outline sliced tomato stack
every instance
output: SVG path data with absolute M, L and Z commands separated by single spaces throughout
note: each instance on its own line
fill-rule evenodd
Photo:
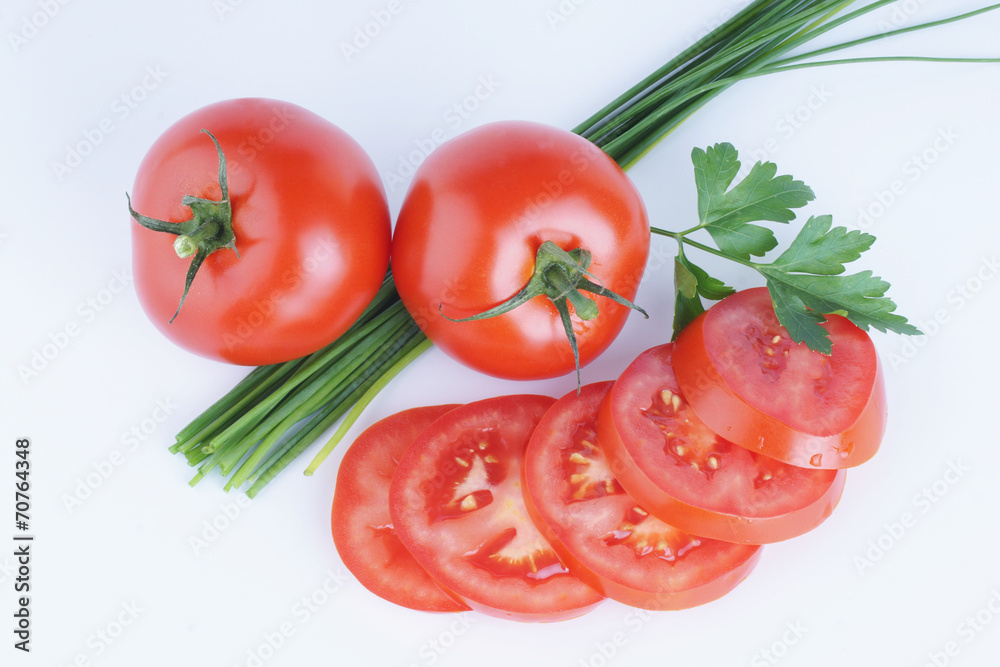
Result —
M 675 376 L 672 361 L 681 356 L 673 344 L 665 344 L 643 352 L 618 379 L 601 408 L 600 437 L 615 474 L 625 489 L 657 516 L 678 527 L 697 534 L 738 543 L 763 544 L 788 539 L 813 529 L 829 515 L 843 491 L 845 472 L 799 468 L 762 455 L 728 441 L 709 428 L 690 405 Z
M 761 547 L 728 543 L 685 532 L 656 518 L 621 487 L 610 466 L 597 431 L 598 411 L 613 383 L 607 382 L 584 386 L 578 396 L 575 391 L 559 400 L 546 414 L 531 437 L 523 471 L 525 493 L 530 513 L 571 571 L 606 596 L 629 605 L 655 610 L 689 608 L 715 599 L 730 591 L 750 572 L 760 556 Z
M 735 293 L 695 319 L 678 337 L 675 367 L 679 383 L 698 416 L 714 431 L 742 446 L 781 461 L 804 468 L 839 469 L 857 466 L 871 458 L 879 448 L 886 424 L 886 397 L 880 365 L 871 337 L 844 317 L 829 314 L 824 325 L 833 346 L 829 356 L 792 342 L 785 328 L 778 323 L 767 288 L 757 288 Z
M 825 356 L 792 341 L 776 319 L 766 289 L 738 292 L 699 317 L 673 343 L 654 347 L 640 354 L 615 382 L 592 383 L 559 399 L 530 395 L 505 396 L 462 405 L 408 410 L 377 424 L 359 438 L 342 463 L 333 509 L 334 540 L 345 563 L 374 593 L 399 604 L 429 611 L 475 609 L 495 616 L 532 621 L 562 620 L 586 613 L 606 597 L 645 609 L 681 609 L 710 602 L 734 589 L 756 565 L 764 544 L 790 539 L 815 528 L 830 515 L 843 493 L 847 467 L 860 464 L 877 452 L 885 426 L 885 395 L 877 357 L 868 335 L 843 318 L 827 317 L 833 352 Z

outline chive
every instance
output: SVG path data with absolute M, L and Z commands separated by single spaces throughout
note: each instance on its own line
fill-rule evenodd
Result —
M 196 439 L 198 434 L 207 428 L 216 419 L 215 414 L 229 410 L 247 395 L 259 390 L 262 385 L 282 367 L 279 365 L 272 365 L 258 367 L 252 371 L 230 391 L 178 433 L 176 439 L 178 444 L 192 439 Z M 171 451 L 175 453 L 179 450 L 171 447 Z
M 378 393 L 401 371 L 421 354 L 432 346 L 431 342 L 427 338 L 415 346 L 372 385 L 351 408 L 349 412 L 334 434 L 305 470 L 305 475 L 312 475 L 316 470 L 345 436 L 347 432 Z
M 300 365 L 302 360 L 297 363 L 277 364 L 256 369 L 269 371 L 258 377 L 252 372 L 241 383 L 192 423 L 193 428 L 187 429 L 178 434 L 176 444 L 170 448 L 173 453 L 181 452 L 186 453 L 192 449 L 206 443 L 233 423 L 238 416 L 242 414 L 245 407 L 276 384 L 282 382 Z M 258 380 L 256 383 L 243 387 L 243 383 L 249 380 Z
M 271 429 L 249 458 L 243 464 L 233 480 L 233 486 L 237 488 L 243 484 L 283 434 L 296 424 L 323 407 L 327 400 L 334 397 L 320 392 L 329 390 L 329 388 L 342 386 L 344 382 L 355 375 L 364 362 L 372 361 L 361 352 L 356 353 L 345 355 L 344 364 L 337 364 L 326 373 L 319 376 L 308 386 L 302 389 L 303 397 L 301 401 L 287 402 L 273 413 L 283 418 L 275 428 Z M 380 349 L 400 333 L 407 321 L 396 318 L 395 326 L 376 333 L 371 340 L 376 349 Z M 403 314 L 406 310 L 400 309 Z
M 282 470 L 296 458 L 366 393 L 369 388 L 375 385 L 379 378 L 393 368 L 399 360 L 405 357 L 412 351 L 420 347 L 426 339 L 414 323 L 412 327 L 408 327 L 406 333 L 379 357 L 373 365 L 365 369 L 365 373 L 343 392 L 341 399 L 329 404 L 314 420 L 307 430 L 299 431 L 293 441 L 288 444 L 276 459 L 270 461 L 255 474 L 247 494 L 251 499 Z
M 376 334 L 392 316 L 403 309 L 401 303 L 397 300 L 359 327 L 350 329 L 341 337 L 325 348 L 307 358 L 291 377 L 291 378 L 248 410 L 242 417 L 209 442 L 209 448 L 219 447 L 226 442 L 245 437 L 252 431 L 259 432 L 266 423 L 267 418 L 282 401 L 296 390 L 302 383 L 326 372 L 354 356 L 365 351 L 367 338 Z
M 401 304 L 390 272 L 373 301 L 350 329 L 323 349 L 303 358 L 256 369 L 178 433 L 170 451 L 183 454 L 198 471 L 189 484 L 195 484 L 215 470 L 228 479 L 226 491 L 249 486 L 245 493 L 252 498 L 341 418 L 341 425 L 305 470 L 311 475 L 344 436 L 373 398 L 404 368 L 431 345 Z M 847 13 L 854 0 L 755 0 L 572 130 L 595 144 L 627 169 L 694 112 L 737 83 L 756 77 L 812 67 L 877 62 L 1000 62 L 997 58 L 951 58 L 927 56 L 890 56 L 820 60 L 815 58 L 870 42 L 968 19 L 1000 8 L 995 4 L 954 16 L 791 55 L 795 51 L 816 38 L 894 1 L 875 0 Z

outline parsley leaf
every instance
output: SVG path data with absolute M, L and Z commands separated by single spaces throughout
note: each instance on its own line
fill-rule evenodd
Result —
M 845 275 L 846 265 L 858 259 L 876 240 L 871 234 L 834 226 L 831 215 L 811 216 L 785 251 L 769 263 L 751 261 L 751 257 L 762 257 L 778 245 L 772 229 L 755 223 L 774 222 L 785 224 L 795 219 L 794 210 L 815 198 L 811 188 L 787 175 L 777 176 L 776 164 L 758 161 L 741 181 L 732 185 L 741 168 L 737 151 L 731 144 L 721 143 L 703 150 L 696 148 L 692 153 L 698 197 L 699 225 L 683 232 L 652 231 L 674 237 L 680 248 L 675 264 L 675 301 L 674 336 L 705 309 L 702 299 L 719 300 L 733 293 L 733 289 L 690 261 L 683 250 L 687 245 L 755 269 L 765 278 L 778 319 L 795 342 L 804 342 L 812 349 L 829 354 L 832 348 L 828 333 L 821 325 L 829 314 L 843 315 L 864 330 L 892 331 L 906 335 L 921 335 L 920 331 L 895 311 L 896 305 L 885 295 L 891 285 L 868 270 Z M 708 232 L 718 249 L 687 238 L 690 234 L 703 229 Z
M 793 180 L 791 176 L 776 176 L 777 166 L 769 162 L 757 162 L 746 177 L 730 190 L 731 185 L 741 166 L 736 149 L 731 144 L 721 143 L 704 150 L 697 148 L 692 151 L 698 197 L 700 227 L 707 230 L 719 248 L 726 254 L 746 260 L 753 256 L 761 257 L 778 244 L 772 229 L 751 223 L 762 221 L 787 223 L 795 217 L 791 209 L 800 208 L 816 196 L 802 181 Z
M 810 348 L 829 354 L 831 346 L 826 331 L 818 324 L 825 320 L 821 314 L 828 313 L 843 315 L 865 331 L 871 328 L 908 335 L 921 335 L 920 330 L 908 323 L 905 317 L 893 312 L 896 306 L 885 294 L 889 287 L 889 283 L 867 271 L 841 276 L 790 274 L 766 265 L 758 269 L 767 279 L 767 285 L 779 320 L 796 342 L 805 341 Z
M 862 253 L 870 248 L 876 239 L 873 235 L 856 230 L 850 231 L 843 227 L 832 228 L 832 216 L 826 215 L 817 217 L 810 217 L 788 249 L 773 262 L 769 266 L 787 273 L 810 273 L 824 275 L 836 275 L 845 272 L 844 264 L 859 259 Z
M 675 260 L 675 303 L 673 324 L 674 340 L 682 329 L 699 315 L 705 311 L 704 305 L 699 297 L 697 286 L 698 280 L 694 273 L 689 269 L 681 254 Z
M 720 300 L 735 293 L 735 289 L 708 274 L 705 270 L 691 262 L 684 253 L 682 246 L 675 260 L 675 309 L 673 326 L 674 340 L 684 327 L 705 310 L 701 298 L 712 300 Z
M 868 271 L 844 276 L 845 264 L 855 260 L 875 242 L 875 236 L 856 230 L 850 231 L 843 227 L 832 227 L 832 216 L 809 217 L 809 219 L 786 251 L 770 264 L 754 264 L 755 268 L 765 276 L 778 318 L 796 342 L 805 341 L 810 348 L 829 354 L 831 346 L 827 332 L 819 324 L 824 321 L 822 314 L 836 313 L 845 316 L 862 329 L 874 328 L 883 331 L 891 330 L 901 334 L 920 335 L 919 330 L 909 324 L 903 316 L 894 313 L 896 305 L 885 296 L 890 284 Z

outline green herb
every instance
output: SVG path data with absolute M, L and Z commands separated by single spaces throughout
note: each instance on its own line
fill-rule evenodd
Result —
M 627 169 L 689 116 L 733 85 L 756 77 L 807 68 L 836 65 L 889 62 L 1000 63 L 998 58 L 966 58 L 890 56 L 824 60 L 812 60 L 820 56 L 868 43 L 969 19 L 1000 8 L 1000 3 L 943 19 L 880 33 L 815 50 L 788 55 L 812 40 L 898 0 L 876 0 L 848 13 L 841 13 L 856 2 L 852 0 L 755 0 L 730 19 L 631 88 L 573 130 L 599 146 Z
M 845 265 L 856 260 L 876 241 L 873 235 L 832 225 L 832 216 L 810 217 L 788 248 L 771 263 L 752 262 L 751 257 L 763 257 L 779 244 L 772 230 L 756 222 L 788 223 L 796 217 L 792 209 L 801 208 L 816 197 L 808 186 L 788 175 L 776 176 L 777 166 L 769 162 L 757 162 L 739 183 L 732 185 L 741 167 L 737 151 L 731 144 L 721 143 L 704 150 L 696 149 L 692 153 L 698 197 L 698 225 L 682 232 L 669 232 L 653 227 L 652 232 L 674 238 L 681 248 L 675 262 L 675 335 L 705 309 L 701 299 L 718 300 L 735 291 L 690 261 L 683 250 L 685 244 L 752 268 L 764 276 L 780 323 L 787 329 L 791 338 L 827 355 L 831 350 L 830 338 L 822 325 L 826 314 L 841 314 L 866 331 L 870 328 L 910 335 L 921 333 L 894 311 L 896 306 L 885 294 L 890 285 L 869 271 L 844 276 Z M 716 244 L 714 248 L 690 239 L 690 235 L 704 229 Z
M 347 334 L 309 357 L 255 370 L 180 433 L 172 450 L 185 455 L 198 472 L 191 484 L 217 470 L 228 479 L 226 489 L 246 488 L 251 498 L 343 416 L 344 421 L 307 470 L 311 473 L 330 452 L 375 394 L 397 373 L 430 345 L 401 305 L 389 275 L 380 294 Z M 790 210 L 812 193 L 792 179 L 774 178 L 773 167 L 762 165 L 753 174 L 773 195 L 769 203 L 761 203 L 750 187 L 720 188 L 727 171 L 704 175 L 701 185 L 709 196 L 697 228 L 680 233 L 662 232 L 677 238 L 681 247 L 675 264 L 677 293 L 675 332 L 704 309 L 701 299 L 717 300 L 734 291 L 690 261 L 684 253 L 685 246 L 734 259 L 763 273 L 782 320 L 793 335 L 820 349 L 830 344 L 816 332 L 819 313 L 842 312 L 863 326 L 916 334 L 884 296 L 887 284 L 865 272 L 842 277 L 843 266 L 871 244 L 871 236 L 830 227 L 829 218 L 812 218 L 786 252 L 769 265 L 752 262 L 774 247 L 773 233 L 755 222 L 789 222 Z M 756 0 L 574 129 L 627 169 L 689 116 L 730 87 L 751 78 L 809 67 L 893 61 L 954 62 L 1000 62 L 996 59 L 891 56 L 816 61 L 818 57 L 861 44 L 963 20 L 1000 8 L 1000 3 L 941 20 L 882 33 L 809 52 L 792 53 L 815 38 L 894 1 L 876 0 L 848 13 L 852 0 Z M 687 237 L 697 229 L 706 229 L 717 247 L 708 246 Z M 718 165 L 732 171 L 731 160 Z M 737 211 L 741 197 L 748 206 Z
M 193 485 L 215 470 L 228 479 L 226 490 L 248 487 L 247 494 L 252 497 L 363 398 L 372 388 L 381 386 L 430 344 L 402 305 L 391 278 L 387 278 L 380 291 L 356 323 L 335 342 L 305 358 L 255 369 L 246 378 L 179 433 L 170 451 L 183 454 L 198 471 L 191 481 Z

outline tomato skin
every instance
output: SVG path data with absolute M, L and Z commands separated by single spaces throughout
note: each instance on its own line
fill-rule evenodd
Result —
M 663 523 L 644 533 L 643 528 L 656 519 L 643 517 L 636 526 L 623 525 L 623 520 L 638 505 L 608 474 L 600 438 L 594 438 L 599 409 L 613 383 L 603 382 L 584 386 L 578 396 L 575 391 L 558 400 L 537 425 L 526 451 L 523 472 L 525 501 L 530 515 L 569 569 L 578 577 L 608 597 L 625 604 L 651 610 L 684 609 L 704 604 L 728 593 L 746 577 L 760 559 L 761 546 L 739 545 L 687 535 Z M 609 544 L 607 538 L 617 533 L 631 532 L 642 541 L 640 548 L 628 542 Z M 668 560 L 653 547 L 659 540 L 674 547 Z M 579 447 L 576 438 L 585 438 L 589 446 Z M 634 536 L 622 536 L 623 541 Z
M 878 450 L 886 427 L 887 405 L 882 368 L 870 338 L 846 318 L 829 314 L 826 325 L 834 342 L 830 363 L 834 380 L 839 370 L 850 366 L 859 377 L 855 384 L 834 389 L 843 396 L 840 403 L 851 403 L 836 420 L 814 415 L 804 418 L 800 414 L 790 415 L 803 423 L 791 424 L 768 405 L 753 405 L 752 387 L 738 391 L 733 386 L 734 378 L 720 370 L 721 352 L 713 352 L 713 345 L 705 336 L 720 336 L 711 332 L 713 326 L 712 313 L 721 313 L 724 308 L 743 308 L 756 313 L 771 308 L 767 288 L 755 288 L 740 292 L 720 302 L 694 320 L 677 338 L 674 365 L 679 384 L 699 417 L 711 428 L 736 444 L 792 465 L 805 468 L 842 469 L 857 466 L 870 459 Z M 800 354 L 821 355 L 798 344 Z M 781 327 L 770 309 L 771 326 Z M 716 348 L 725 344 L 721 341 L 715 341 Z M 782 327 L 775 330 L 787 334 Z
M 133 208 L 145 216 L 171 222 L 190 220 L 192 211 L 181 203 L 185 194 L 219 201 L 218 154 L 204 128 L 217 138 L 226 157 L 237 253 L 224 248 L 206 258 L 176 319 L 170 321 L 178 307 L 190 259 L 179 259 L 172 247 L 175 235 L 152 231 L 132 221 L 133 273 L 139 301 L 153 325 L 178 346 L 208 358 L 241 365 L 265 365 L 305 356 L 332 341 L 351 325 L 379 290 L 388 266 L 391 232 L 389 212 L 381 179 L 372 161 L 350 136 L 323 118 L 292 103 L 252 98 L 222 101 L 195 111 L 170 126 L 153 144 L 140 164 L 131 195 Z
M 681 392 L 671 366 L 680 355 L 674 344 L 666 344 L 649 349 L 637 357 L 612 388 L 601 406 L 597 431 L 612 471 L 625 490 L 643 507 L 664 522 L 695 535 L 741 544 L 765 544 L 786 540 L 812 530 L 830 516 L 842 496 L 846 477 L 845 471 L 797 468 L 743 449 L 708 431 L 695 414 L 688 415 L 690 431 L 678 434 L 689 451 L 704 446 L 721 452 L 719 468 L 709 475 L 703 462 L 700 470 L 683 465 L 666 452 L 665 436 L 648 422 L 644 413 L 651 404 L 650 397 L 665 388 L 674 393 L 683 411 L 687 406 L 686 396 Z M 761 482 L 764 473 L 771 482 Z
M 469 609 L 440 588 L 406 550 L 392 529 L 389 508 L 389 490 L 396 463 L 416 436 L 431 423 L 457 406 L 444 405 L 422 407 L 405 410 L 380 420 L 364 431 L 349 448 L 342 461 L 338 472 L 331 514 L 332 534 L 337 551 L 345 565 L 368 590 L 393 603 L 416 610 L 434 612 L 455 612 Z
M 523 451 L 534 427 L 555 399 L 532 395 L 514 395 L 482 400 L 459 407 L 440 418 L 420 434 L 400 459 L 390 490 L 390 512 L 397 535 L 416 560 L 435 580 L 473 609 L 492 616 L 522 621 L 558 621 L 586 614 L 604 598 L 567 571 L 527 515 L 520 488 Z M 511 532 L 509 540 L 497 541 Z
M 648 258 L 650 235 L 645 207 L 637 191 L 619 165 L 590 142 L 570 132 L 536 123 L 509 121 L 488 124 L 459 135 L 435 149 L 418 168 L 398 216 L 392 243 L 393 272 L 403 303 L 428 337 L 449 356 L 483 373 L 507 379 L 541 379 L 573 372 L 576 364 L 557 310 L 546 297 L 537 297 L 506 314 L 483 320 L 457 323 L 448 321 L 478 314 L 508 300 L 529 281 L 539 246 L 548 239 L 567 251 L 582 246 L 593 254 L 592 272 L 603 286 L 633 301 Z M 597 357 L 619 335 L 630 310 L 604 297 L 596 297 L 600 315 L 589 322 L 572 315 L 582 366 Z

